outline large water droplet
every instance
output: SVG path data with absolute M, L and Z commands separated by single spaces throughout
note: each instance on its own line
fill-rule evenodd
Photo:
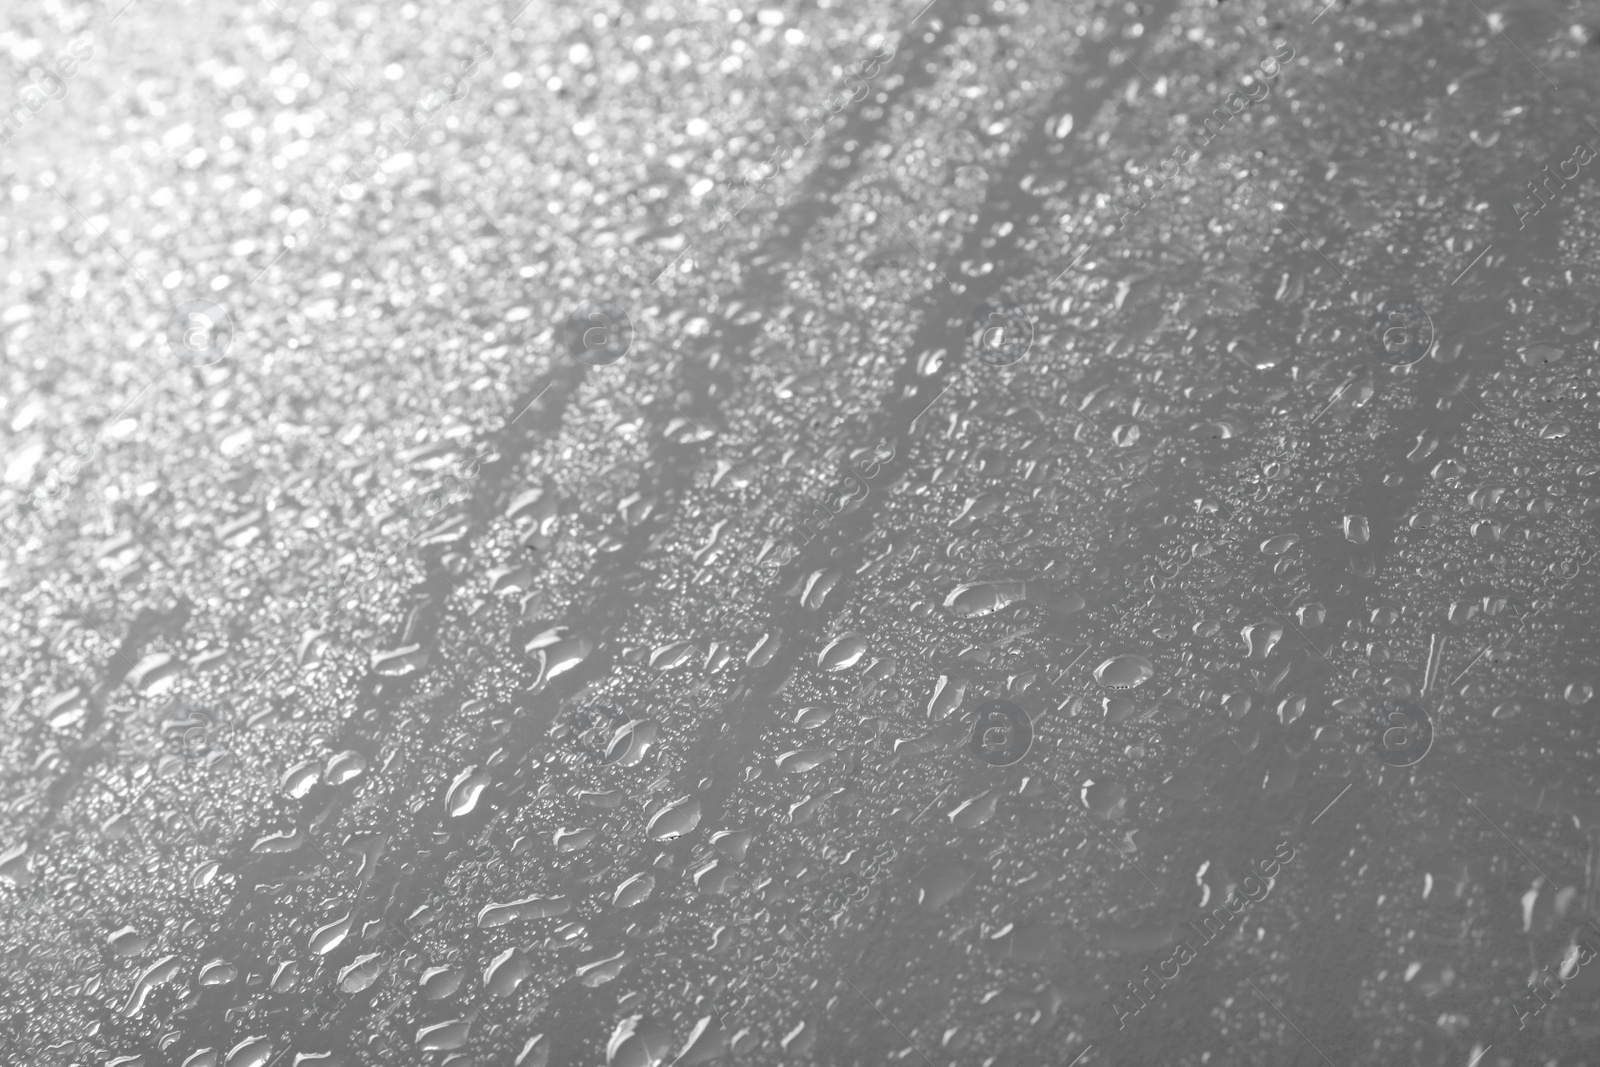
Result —
M 613 897 L 613 905 L 622 908 L 629 908 L 642 903 L 650 897 L 655 887 L 655 876 L 648 872 L 640 872 L 623 881 L 617 888 Z
M 346 750 L 329 757 L 327 762 L 324 777 L 329 784 L 338 785 L 355 778 L 364 773 L 367 767 L 366 759 L 355 751 Z
M 1097 683 L 1106 688 L 1118 690 L 1135 688 L 1141 685 L 1152 677 L 1154 670 L 1152 661 L 1143 655 L 1133 654 L 1124 654 L 1106 660 L 1096 668 L 1093 675 Z
M 430 657 L 430 653 L 417 644 L 411 644 L 393 650 L 375 651 L 371 654 L 371 669 L 377 674 L 389 677 L 403 677 L 414 673 L 425 667 Z
M 361 992 L 371 986 L 381 975 L 383 968 L 380 953 L 368 953 L 360 956 L 339 971 L 337 979 L 339 988 L 344 992 L 352 994 Z
M 453 781 L 447 793 L 447 807 L 451 817 L 461 817 L 473 812 L 484 790 L 492 779 L 487 771 L 470 765 L 458 774 Z
M 532 965 L 520 948 L 513 946 L 495 957 L 487 966 L 483 975 L 483 983 L 490 995 L 497 997 L 513 996 L 517 989 L 533 972 Z
M 531 896 L 502 904 L 490 904 L 481 909 L 477 918 L 477 925 L 482 928 L 494 927 L 531 919 L 549 918 L 566 914 L 571 908 L 571 898 L 564 896 L 548 897 Z
M 421 1049 L 431 1051 L 444 1051 L 458 1049 L 464 1047 L 468 1040 L 471 1022 L 466 1020 L 457 1019 L 426 1026 L 417 1031 L 415 1041 Z
M 179 972 L 181 961 L 177 955 L 168 955 L 158 960 L 143 971 L 136 980 L 130 995 L 122 1010 L 123 1017 L 135 1018 L 141 1013 L 149 993 L 156 988 L 172 980 Z
M 108 943 L 117 954 L 124 957 L 133 957 L 143 953 L 149 944 L 149 938 L 140 934 L 137 930 L 130 926 L 122 928 L 108 936 Z
M 352 916 L 348 914 L 342 918 L 329 923 L 317 929 L 311 937 L 309 947 L 313 953 L 324 955 L 336 949 L 347 937 L 352 925 Z
M 631 956 L 624 951 L 611 956 L 579 966 L 576 971 L 576 976 L 581 985 L 590 988 L 596 988 L 615 979 L 631 961 Z
M 280 788 L 290 797 L 296 799 L 304 797 L 322 778 L 322 769 L 318 760 L 306 760 L 290 768 L 280 780 Z
M 241 1041 L 230 1050 L 225 1061 L 227 1067 L 265 1067 L 271 1058 L 273 1047 L 269 1039 L 261 1036 L 254 1036 Z
M 822 670 L 833 672 L 845 670 L 855 665 L 867 651 L 867 640 L 863 635 L 851 633 L 836 638 L 827 645 L 818 656 L 818 665 Z
M 928 717 L 936 721 L 941 721 L 949 717 L 959 706 L 963 700 L 967 684 L 965 680 L 956 680 L 947 675 L 941 675 L 935 686 L 927 707 Z
M 701 804 L 697 797 L 685 796 L 657 812 L 650 820 L 646 829 L 647 835 L 654 841 L 670 841 L 689 833 L 698 826 L 701 816 Z
M 788 751 L 779 755 L 776 762 L 779 769 L 788 774 L 796 774 L 808 771 L 833 758 L 836 754 L 832 748 L 814 748 Z
M 641 1016 L 634 1016 L 623 1020 L 618 1024 L 607 1045 L 607 1067 L 658 1067 L 669 1051 L 671 1035 L 664 1025 Z

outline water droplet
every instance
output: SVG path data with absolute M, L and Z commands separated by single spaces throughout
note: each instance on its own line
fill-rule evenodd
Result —
M 390 677 L 403 677 L 414 673 L 425 667 L 430 657 L 430 653 L 418 644 L 411 644 L 396 649 L 384 651 L 374 651 L 371 655 L 371 670 L 380 675 Z
M 1245 626 L 1241 630 L 1241 635 L 1245 643 L 1247 658 L 1256 659 L 1265 658 L 1271 653 L 1283 636 L 1283 626 L 1275 622 L 1263 622 Z
M 236 1045 L 229 1051 L 225 1062 L 227 1067 L 264 1067 L 270 1061 L 273 1048 L 269 1038 L 257 1036 L 247 1038 Z
M 1284 534 L 1273 537 L 1262 542 L 1259 550 L 1264 554 L 1274 556 L 1282 556 L 1300 542 L 1300 537 L 1295 534 Z
M 310 951 L 319 955 L 325 955 L 338 947 L 348 937 L 353 921 L 351 914 L 347 914 L 343 917 L 318 928 L 311 937 L 309 947 Z
M 814 748 L 788 751 L 779 755 L 776 760 L 777 767 L 786 774 L 804 773 L 834 758 L 837 752 L 830 748 Z
M 705 1016 L 698 1020 L 673 1063 L 675 1067 L 695 1067 L 721 1057 L 728 1046 L 728 1034 L 713 1016 Z
M 653 668 L 664 672 L 687 664 L 696 652 L 694 642 L 680 641 L 658 646 L 649 656 L 649 665 Z
M 157 696 L 170 690 L 187 666 L 186 662 L 166 653 L 153 653 L 140 660 L 128 674 L 128 681 L 134 690 L 148 696 Z
M 815 729 L 821 727 L 833 718 L 837 710 L 833 705 L 814 705 L 800 708 L 795 714 L 795 725 L 802 729 Z
M 946 597 L 943 605 L 956 616 L 964 618 L 979 617 L 991 614 L 1025 598 L 1025 584 L 1020 581 L 995 581 L 959 586 Z
M 1565 351 L 1562 347 L 1545 343 L 1538 343 L 1518 349 L 1518 354 L 1521 361 L 1526 365 L 1534 366 L 1552 364 L 1560 361 L 1565 356 Z
M 960 829 L 972 829 L 985 824 L 993 818 L 996 812 L 999 795 L 997 791 L 990 790 L 963 801 L 946 815 L 953 825 Z
M 685 796 L 663 808 L 650 819 L 646 829 L 647 834 L 652 840 L 659 841 L 674 840 L 691 832 L 698 826 L 701 816 L 701 807 L 699 799 L 693 796 Z
M 168 955 L 158 960 L 145 969 L 136 980 L 128 1000 L 122 1010 L 122 1015 L 130 1019 L 141 1014 L 146 1000 L 150 992 L 173 979 L 178 974 L 181 961 L 177 955 Z M 205 982 L 202 972 L 202 984 L 215 984 Z
M 780 638 L 778 632 L 772 631 L 762 635 L 744 659 L 748 667 L 761 667 L 766 665 L 776 654 L 780 646 Z
M 582 985 L 589 988 L 596 988 L 615 979 L 632 960 L 628 952 L 624 951 L 611 956 L 579 966 L 576 971 L 576 976 Z
M 935 686 L 927 707 L 928 717 L 936 721 L 941 721 L 949 717 L 959 706 L 964 698 L 967 683 L 963 680 L 953 680 L 949 675 L 941 675 Z
M 625 767 L 636 766 L 646 758 L 657 742 L 660 728 L 659 723 L 653 720 L 634 720 L 617 727 L 608 745 L 602 762 Z
M 292 767 L 285 773 L 280 781 L 280 787 L 287 796 L 296 799 L 302 798 L 321 781 L 322 769 L 317 760 L 306 760 Z
M 337 981 L 340 989 L 346 993 L 358 993 L 370 987 L 381 976 L 383 969 L 380 953 L 373 952 L 359 956 L 338 972 Z
M 477 925 L 481 928 L 495 927 L 526 920 L 554 917 L 566 914 L 571 910 L 571 899 L 565 896 L 547 897 L 532 896 L 502 904 L 490 904 L 481 909 L 477 918 Z
M 1082 799 L 1088 811 L 1097 818 L 1108 821 L 1119 821 L 1123 818 L 1129 795 L 1127 788 L 1120 783 L 1112 781 L 1092 781 L 1083 788 Z
M 836 638 L 827 645 L 818 656 L 818 665 L 820 669 L 831 672 L 836 672 L 845 670 L 855 665 L 867 651 L 868 646 L 866 638 L 860 634 L 850 633 Z
M 260 854 L 290 852 L 298 849 L 304 844 L 304 839 L 298 830 L 289 830 L 266 835 L 256 840 L 252 847 L 252 852 Z
M 513 946 L 495 957 L 487 966 L 483 975 L 483 984 L 491 996 L 504 997 L 513 995 L 517 989 L 533 972 L 532 965 L 520 948 Z
M 600 832 L 599 828 L 582 827 L 576 828 L 563 827 L 556 830 L 552 836 L 554 846 L 558 852 L 578 852 L 588 847 L 598 836 Z
M 550 1043 L 542 1033 L 528 1039 L 514 1063 L 513 1067 L 547 1067 L 550 1054 Z
M 664 1025 L 643 1016 L 636 1015 L 620 1021 L 607 1043 L 607 1067 L 657 1067 L 664 1059 L 670 1047 L 671 1034 Z
M 445 1051 L 457 1049 L 465 1046 L 468 1040 L 471 1022 L 467 1020 L 456 1019 L 423 1027 L 416 1032 L 415 1042 L 423 1050 L 434 1051 Z
M 365 758 L 355 751 L 347 750 L 329 757 L 324 774 L 326 781 L 332 785 L 340 785 L 359 776 L 365 772 L 367 765 Z
M 634 907 L 649 899 L 655 887 L 655 876 L 648 872 L 640 872 L 623 881 L 617 888 L 613 897 L 614 906 L 625 908 Z
M 919 905 L 925 910 L 931 912 L 937 911 L 964 891 L 975 875 L 975 870 L 965 863 L 953 860 L 933 862 L 922 869 L 913 879 L 912 883 L 917 890 Z
M 470 765 L 456 776 L 447 792 L 447 807 L 451 817 L 461 817 L 473 812 L 484 790 L 492 780 L 487 771 Z
M 149 938 L 140 934 L 132 926 L 124 927 L 108 936 L 108 942 L 114 951 L 119 955 L 125 958 L 133 957 L 142 954 L 149 945 Z
M 1146 656 L 1135 654 L 1124 654 L 1106 660 L 1096 668 L 1093 675 L 1097 683 L 1106 688 L 1118 690 L 1136 688 L 1150 679 L 1154 672 L 1153 663 Z
M 233 964 L 221 959 L 215 959 L 202 966 L 199 972 L 198 979 L 202 986 L 213 986 L 229 984 L 237 978 L 238 973 L 237 969 Z

